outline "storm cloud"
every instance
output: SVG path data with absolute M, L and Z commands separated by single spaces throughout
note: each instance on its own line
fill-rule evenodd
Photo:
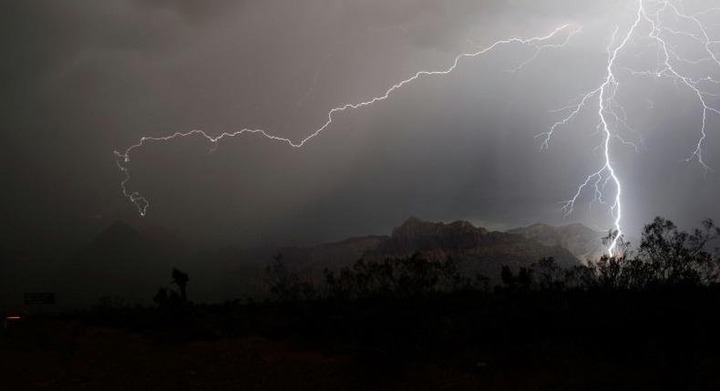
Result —
M 560 205 L 599 163 L 597 120 L 590 111 L 560 131 L 548 151 L 541 151 L 536 136 L 559 118 L 552 110 L 565 106 L 601 82 L 606 72 L 607 44 L 634 1 L 495 1 L 368 0 L 253 1 L 125 0 L 109 1 L 8 1 L 0 14 L 0 41 L 3 49 L 1 102 L 3 163 L 4 248 L 33 242 L 69 243 L 119 218 L 140 225 L 164 226 L 202 245 L 316 243 L 359 234 L 385 233 L 410 215 L 432 220 L 466 219 L 497 230 L 540 221 L 551 223 L 577 221 L 602 229 L 610 227 L 606 209 L 582 202 L 575 214 L 564 218 Z M 639 152 L 618 146 L 616 159 L 625 188 L 626 226 L 632 233 L 658 214 L 688 225 L 717 214 L 716 202 L 720 189 L 717 175 L 686 161 L 697 138 L 699 116 L 693 98 L 666 80 L 628 80 L 619 96 L 638 135 Z M 380 95 L 390 86 L 422 69 L 446 69 L 456 55 L 507 37 L 545 35 L 564 22 L 585 27 L 565 48 L 545 50 L 522 70 L 507 72 L 533 55 L 531 48 L 509 44 L 479 58 L 463 60 L 456 72 L 445 77 L 429 77 L 407 86 L 379 105 L 338 115 L 331 129 L 299 150 L 249 134 L 212 146 L 198 137 L 150 144 L 132 154 L 130 187 L 151 201 L 148 217 L 140 218 L 118 187 L 122 178 L 112 153 L 135 143 L 144 135 L 159 136 L 201 128 L 211 134 L 247 128 L 260 128 L 298 140 L 326 121 L 328 109 Z M 710 125 L 705 155 L 710 167 L 720 167 L 717 117 Z M 687 2 L 688 8 L 701 9 L 712 5 L 710 0 Z M 627 53 L 627 65 L 640 64 L 643 60 Z

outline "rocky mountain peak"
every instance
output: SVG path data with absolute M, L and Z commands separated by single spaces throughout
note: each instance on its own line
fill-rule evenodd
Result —
M 401 225 L 392 230 L 392 238 L 418 238 L 430 236 L 473 236 L 486 234 L 488 231 L 483 228 L 479 228 L 466 221 L 456 221 L 448 224 L 444 223 L 437 223 L 424 221 L 412 216 Z

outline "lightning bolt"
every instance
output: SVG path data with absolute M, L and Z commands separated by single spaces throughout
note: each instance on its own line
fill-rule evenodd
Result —
M 642 141 L 640 132 L 632 126 L 626 111 L 618 101 L 618 92 L 627 80 L 633 78 L 666 79 L 692 93 L 696 100 L 702 121 L 694 148 L 686 158 L 686 162 L 695 162 L 707 172 L 711 169 L 704 157 L 705 145 L 712 116 L 720 115 L 720 108 L 714 106 L 712 98 L 720 97 L 720 56 L 717 52 L 720 41 L 712 39 L 706 20 L 720 16 L 720 6 L 688 14 L 681 0 L 630 0 L 618 20 L 629 19 L 615 27 L 606 49 L 605 72 L 596 85 L 573 103 L 553 111 L 560 118 L 538 135 L 541 151 L 550 149 L 552 141 L 562 128 L 569 127 L 580 114 L 589 111 L 597 118 L 596 127 L 600 140 L 595 149 L 601 152 L 601 162 L 578 185 L 571 198 L 561 204 L 565 216 L 573 215 L 580 198 L 589 193 L 593 203 L 604 205 L 612 219 L 612 240 L 607 249 L 609 255 L 617 255 L 619 241 L 623 234 L 623 184 L 616 160 L 617 148 L 630 148 L 640 153 L 638 141 Z M 295 140 L 260 129 L 244 129 L 213 136 L 202 130 L 175 133 L 165 136 L 145 136 L 121 152 L 115 151 L 116 163 L 124 178 L 120 184 L 123 195 L 136 206 L 140 215 L 145 216 L 150 205 L 148 200 L 138 192 L 129 190 L 128 185 L 131 179 L 129 165 L 132 153 L 152 142 L 166 142 L 185 137 L 200 137 L 214 144 L 226 139 L 246 134 L 261 136 L 267 140 L 279 142 L 293 148 L 300 148 L 332 126 L 342 113 L 369 107 L 387 100 L 397 91 L 422 78 L 448 75 L 457 69 L 461 61 L 485 55 L 502 45 L 523 45 L 532 49 L 532 54 L 508 72 L 517 72 L 537 58 L 543 50 L 566 47 L 572 38 L 582 30 L 581 25 L 567 24 L 558 27 L 547 34 L 528 38 L 514 37 L 498 41 L 474 52 L 457 55 L 447 68 L 438 70 L 422 70 L 390 87 L 383 93 L 368 100 L 341 105 L 328 111 L 326 122 L 303 138 Z M 621 65 L 624 57 L 635 42 L 650 42 L 643 50 L 654 50 L 657 58 L 654 69 L 636 69 Z M 674 39 L 683 39 L 699 46 L 702 54 L 693 58 L 679 52 L 678 47 L 672 44 Z M 708 65 L 717 71 L 697 77 L 686 67 Z M 674 20 L 682 22 L 676 27 L 670 23 Z M 648 100 L 651 111 L 654 106 L 653 100 Z
M 143 136 L 137 143 L 130 146 L 121 152 L 114 151 L 117 165 L 124 177 L 120 184 L 124 196 L 130 200 L 137 208 L 140 215 L 145 216 L 150 205 L 148 199 L 136 191 L 128 190 L 128 183 L 131 179 L 130 171 L 128 167 L 133 152 L 151 142 L 168 142 L 175 139 L 193 136 L 201 137 L 214 144 L 227 138 L 231 138 L 246 134 L 260 135 L 269 140 L 283 143 L 294 148 L 302 148 L 307 143 L 328 129 L 334 122 L 337 116 L 343 112 L 365 108 L 387 100 L 393 93 L 414 82 L 424 77 L 448 75 L 457 69 L 461 60 L 478 57 L 487 54 L 500 46 L 514 44 L 525 45 L 533 48 L 533 56 L 512 70 L 517 71 L 538 56 L 543 49 L 564 47 L 583 27 L 567 24 L 558 27 L 546 35 L 527 38 L 514 37 L 498 41 L 483 49 L 470 53 L 464 53 L 456 56 L 448 68 L 440 70 L 422 70 L 407 78 L 393 85 L 382 94 L 362 102 L 345 104 L 331 109 L 328 113 L 326 122 L 305 137 L 297 141 L 259 129 L 244 129 L 231 132 L 226 132 L 213 136 L 202 130 L 192 130 L 188 132 L 178 132 L 165 136 L 158 137 L 152 136 Z M 565 39 L 558 43 L 553 40 L 566 31 Z
M 702 122 L 694 149 L 685 161 L 689 162 L 695 160 L 706 172 L 711 169 L 706 163 L 703 155 L 710 116 L 720 114 L 720 110 L 710 104 L 709 97 L 718 95 L 704 89 L 704 85 L 720 86 L 720 82 L 711 76 L 693 77 L 688 72 L 680 70 L 679 64 L 695 65 L 709 63 L 720 70 L 720 62 L 713 49 L 720 41 L 712 40 L 705 25 L 700 18 L 706 15 L 719 12 L 718 7 L 693 14 L 686 14 L 682 3 L 669 0 L 636 0 L 633 22 L 623 30 L 617 26 L 609 43 L 605 77 L 597 87 L 584 94 L 578 102 L 554 111 L 567 114 L 551 125 L 548 130 L 538 135 L 542 140 L 540 149 L 548 149 L 557 130 L 568 125 L 581 113 L 593 106 L 597 110 L 598 128 L 602 134 L 601 142 L 598 148 L 602 151 L 603 159 L 598 169 L 590 174 L 580 183 L 571 199 L 564 202 L 562 208 L 566 216 L 572 214 L 580 197 L 587 192 L 591 193 L 593 201 L 606 206 L 613 219 L 613 234 L 607 250 L 608 256 L 616 255 L 618 243 L 623 234 L 622 226 L 623 210 L 623 186 L 613 158 L 614 147 L 619 145 L 632 147 L 635 151 L 639 151 L 638 146 L 621 135 L 621 128 L 637 134 L 636 130 L 629 125 L 625 111 L 615 98 L 621 86 L 620 69 L 633 77 L 668 78 L 678 85 L 686 88 L 696 97 L 701 112 Z M 653 70 L 635 70 L 617 65 L 621 55 L 633 40 L 642 38 L 641 29 L 646 27 L 649 31 L 643 35 L 657 51 L 657 68 Z M 668 37 L 684 37 L 700 44 L 704 55 L 697 59 L 691 59 L 680 54 L 669 42 Z M 672 16 L 695 27 L 696 32 L 671 28 L 663 19 Z

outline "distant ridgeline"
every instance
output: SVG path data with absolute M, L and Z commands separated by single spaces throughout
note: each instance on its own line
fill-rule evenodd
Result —
M 266 294 L 266 267 L 273 262 L 273 257 L 280 253 L 289 270 L 313 278 L 322 278 L 324 269 L 337 270 L 352 265 L 361 258 L 368 261 L 407 257 L 419 252 L 428 260 L 453 259 L 461 271 L 472 275 L 481 274 L 498 283 L 502 266 L 507 265 L 514 269 L 530 266 L 542 258 L 553 257 L 560 266 L 573 266 L 584 262 L 588 256 L 602 251 L 600 238 L 604 235 L 580 225 L 553 227 L 539 224 L 506 232 L 493 232 L 464 221 L 449 223 L 436 223 L 410 218 L 392 231 L 391 236 L 366 236 L 310 247 L 265 248 L 245 250 L 233 248 L 226 248 L 210 252 L 198 252 L 188 248 L 187 244 L 172 235 L 141 231 L 123 222 L 115 222 L 75 255 L 68 266 L 57 274 L 58 297 L 62 297 L 62 306 L 86 306 L 96 303 L 100 297 L 120 297 L 128 303 L 139 302 L 149 304 L 158 287 L 168 284 L 168 271 L 177 267 L 187 272 L 192 278 L 188 294 L 193 301 L 220 301 L 249 295 L 258 297 Z
M 326 268 L 334 270 L 351 265 L 361 257 L 368 261 L 407 257 L 417 253 L 430 260 L 440 260 L 451 258 L 457 262 L 461 270 L 472 274 L 479 273 L 488 277 L 493 281 L 498 281 L 503 264 L 513 268 L 528 267 L 543 258 L 554 257 L 560 266 L 569 267 L 583 263 L 587 257 L 602 253 L 602 234 L 578 224 L 559 227 L 538 224 L 505 232 L 494 232 L 474 226 L 465 220 L 451 223 L 436 223 L 410 218 L 392 231 L 391 236 L 372 236 L 349 239 L 344 241 L 307 248 L 287 248 L 279 249 L 288 267 L 297 272 L 315 274 Z

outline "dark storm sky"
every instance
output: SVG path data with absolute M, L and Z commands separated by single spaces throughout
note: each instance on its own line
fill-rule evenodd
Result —
M 559 118 L 549 111 L 566 105 L 599 84 L 605 75 L 606 48 L 616 24 L 625 23 L 635 1 L 348 0 L 264 1 L 195 0 L 29 1 L 11 0 L 0 5 L 0 39 L 3 54 L 0 96 L 2 124 L 3 239 L 5 248 L 72 243 L 120 218 L 140 226 L 162 226 L 200 244 L 317 243 L 359 234 L 385 233 L 411 215 L 431 220 L 466 219 L 498 230 L 540 221 L 554 223 L 580 221 L 597 228 L 608 229 L 610 220 L 602 207 L 580 203 L 576 214 L 564 219 L 559 206 L 601 161 L 592 109 L 561 131 L 549 151 L 540 152 L 536 136 Z M 640 152 L 616 146 L 617 168 L 625 186 L 625 226 L 631 233 L 658 214 L 687 226 L 718 214 L 719 176 L 684 160 L 693 150 L 701 117 L 691 95 L 668 80 L 627 79 L 618 97 L 639 134 Z M 198 137 L 150 145 L 133 153 L 131 188 L 150 199 L 149 215 L 142 220 L 121 193 L 112 150 L 121 150 L 145 135 L 158 136 L 200 128 L 212 134 L 244 128 L 260 128 L 298 140 L 323 124 L 330 108 L 380 95 L 390 86 L 421 69 L 447 68 L 454 56 L 511 36 L 544 35 L 562 23 L 583 24 L 584 30 L 565 48 L 545 51 L 518 73 L 506 72 L 533 53 L 519 45 L 503 46 L 489 55 L 466 61 L 449 77 L 421 79 L 377 106 L 339 115 L 329 131 L 298 150 L 251 135 L 224 141 L 216 149 Z M 718 118 L 710 122 L 705 154 L 708 165 L 720 169 Z M 687 2 L 688 8 L 709 8 L 713 0 Z M 626 52 L 624 65 L 642 64 L 640 57 Z

